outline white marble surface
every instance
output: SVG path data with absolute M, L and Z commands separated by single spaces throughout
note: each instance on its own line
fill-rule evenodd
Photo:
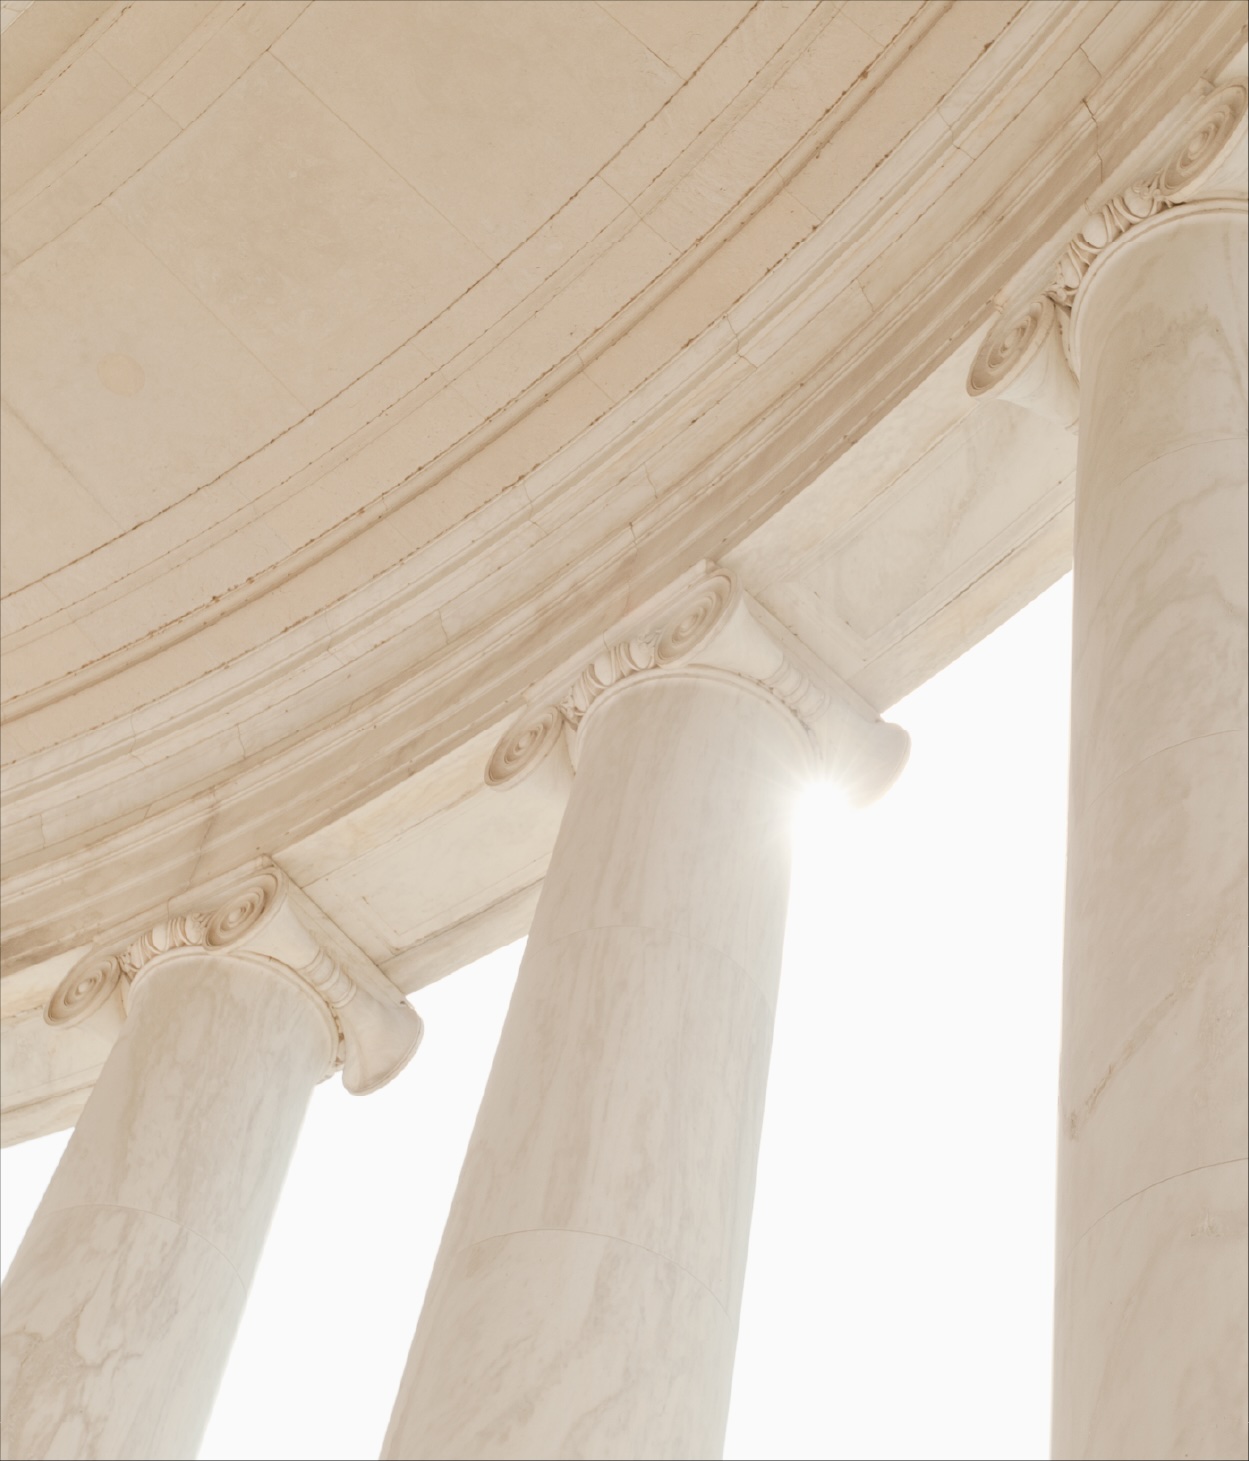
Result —
M 1139 225 L 1097 259 L 1076 300 L 1074 325 L 1082 376 L 1076 527 L 1071 796 L 1059 1168 L 1054 1454 L 1060 1457 L 1243 1457 L 1246 1453 L 1244 1394 L 1246 1258 L 1246 837 L 1247 574 L 1246 477 L 1246 208 L 1241 204 L 1187 205 Z
M 319 1003 L 296 983 L 238 956 L 195 952 L 156 968 L 135 987 L 132 1008 L 6 1280 L 3 1293 L 3 1454 L 5 1458 L 194 1457 L 312 1088 L 327 1067 L 327 1022 Z
M 96 1204 L 38 1215 L 4 1286 L 4 1415 L 0 1452 L 9 1461 L 33 1458 L 194 1457 L 247 1296 L 239 1274 L 224 1255 L 191 1229 L 150 1213 L 119 1206 Z
M 754 1177 L 754 1146 L 761 1125 L 773 1010 L 735 960 L 665 929 L 626 927 L 593 928 L 542 950 L 543 978 L 519 983 L 493 1072 L 494 1088 L 507 1091 L 507 1128 L 476 1132 L 449 1224 L 460 1246 L 476 1244 L 503 1232 L 558 1229 L 603 1233 L 665 1256 L 705 1285 L 723 1307 L 734 1312 L 743 1274 Z
M 577 774 L 383 1452 L 388 1457 L 714 1456 L 722 1446 L 751 1207 L 788 885 L 788 823 L 805 749 L 787 712 L 742 681 L 640 675 L 605 695 L 586 718 Z
M 310 854 L 296 873 L 373 958 L 413 983 L 496 938 L 493 913 L 532 892 L 551 845 L 541 834 L 512 861 L 508 815 L 469 798 L 387 832 L 387 796 L 514 712 L 527 686 L 701 557 L 744 550 L 747 581 L 812 649 L 880 707 L 917 685 L 1064 569 L 1068 440 L 1054 450 L 1007 406 L 969 410 L 955 377 L 923 387 L 1036 251 L 1050 247 L 1180 95 L 1242 44 L 1236 6 L 1072 3 L 637 6 L 533 5 L 492 29 L 473 6 L 246 5 L 230 15 L 198 3 L 139 5 L 38 60 L 30 39 L 74 6 L 36 5 L 6 35 L 5 87 L 20 72 L 39 98 L 6 123 L 5 294 L 13 306 L 6 414 L 5 655 L 3 973 L 24 969 L 264 852 Z M 746 540 L 815 479 L 797 547 Z M 590 67 L 602 116 L 573 105 L 585 88 L 539 41 L 558 31 L 563 53 Z M 535 101 L 526 149 L 502 106 L 518 66 Z M 251 138 L 278 137 L 293 166 L 270 178 Z M 403 899 L 430 846 L 440 864 L 424 898 Z M 308 842 L 349 817 L 332 858 Z M 517 246 L 496 263 L 485 236 L 501 228 Z M 265 289 L 238 263 L 240 246 L 271 277 Z M 447 250 L 446 219 L 466 229 L 467 247 Z M 397 255 L 385 223 L 414 220 Z M 377 83 L 421 73 L 432 91 Z M 452 168 L 439 148 L 476 139 Z
M 473 1458 L 595 1457 L 634 1461 L 638 1458 L 703 1457 L 719 1454 L 728 1407 L 737 1326 L 705 1286 L 672 1262 L 623 1240 L 594 1232 L 546 1229 L 501 1235 L 449 1256 L 429 1289 L 408 1372 L 432 1377 L 414 1393 L 406 1386 L 383 1454 L 396 1457 Z
M 1054 1436 L 1055 1457 L 1244 1458 L 1244 1407 L 1248 1277 L 1245 1261 L 1245 1164 L 1243 1159 L 1199 1168 L 1139 1192 L 1111 1211 L 1075 1246 L 1057 1274 L 1057 1313 L 1079 1323 L 1079 1341 L 1062 1329 L 1055 1357 L 1055 1385 L 1066 1406 Z M 1129 1295 L 1127 1302 L 1105 1302 L 1109 1294 Z

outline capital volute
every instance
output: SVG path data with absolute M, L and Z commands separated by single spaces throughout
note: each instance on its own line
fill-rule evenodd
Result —
M 1073 431 L 1077 426 L 1079 359 L 1076 333 L 1071 327 L 1090 274 L 1100 260 L 1144 223 L 1187 206 L 1191 212 L 1203 199 L 1233 194 L 1244 198 L 1243 158 L 1249 86 L 1243 77 L 1214 88 L 1178 110 L 1164 130 L 1166 141 L 1158 148 L 1163 160 L 1099 206 L 1060 253 L 1047 286 L 1024 304 L 1007 307 L 989 329 L 970 368 L 966 388 L 972 397 L 999 397 L 1025 407 Z
M 159 972 L 185 960 L 213 954 L 240 959 L 298 982 L 323 1010 L 333 1031 L 330 1070 L 342 1068 L 344 1085 L 355 1094 L 365 1094 L 388 1082 L 408 1063 L 420 1043 L 424 1027 L 419 1016 L 382 972 L 338 933 L 281 870 L 270 864 L 234 881 L 210 885 L 176 911 L 96 945 L 60 982 L 44 1013 L 51 1026 L 73 1025 L 89 1019 L 123 1018 L 142 986 Z
M 639 679 L 698 675 L 734 678 L 772 699 L 791 719 L 817 770 L 841 785 L 850 802 L 866 805 L 884 792 L 901 771 L 909 752 L 909 736 L 899 727 L 883 720 L 831 671 L 816 662 L 743 588 L 735 574 L 706 562 L 693 573 L 631 614 L 600 646 L 535 689 L 527 706 L 500 739 L 486 768 L 485 781 L 489 788 L 502 791 L 523 783 L 565 793 L 572 782 L 584 728 L 598 706 L 621 686 Z

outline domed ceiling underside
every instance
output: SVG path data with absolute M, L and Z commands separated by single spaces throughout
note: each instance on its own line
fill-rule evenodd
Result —
M 771 611 L 879 709 L 918 684 L 1063 570 L 1073 443 L 1011 407 L 963 397 L 966 344 L 1013 281 L 1039 268 L 1122 173 L 1163 113 L 1227 62 L 1242 42 L 1238 7 L 1204 4 L 730 0 L 341 2 L 284 0 L 5 3 L 2 83 L 4 970 L 18 970 L 257 855 L 283 857 L 305 887 L 381 845 L 376 823 L 406 827 L 472 801 L 491 737 L 532 683 L 702 558 L 727 560 Z M 321 900 L 379 960 L 395 960 L 536 886 L 546 852 L 522 839 L 508 866 L 465 902 L 454 889 L 410 897 L 403 928 L 370 925 L 364 882 L 324 887 Z M 497 807 L 463 835 L 509 843 Z

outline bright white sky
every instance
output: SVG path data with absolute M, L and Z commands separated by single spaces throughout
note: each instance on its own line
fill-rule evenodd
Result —
M 730 1458 L 1039 1458 L 1048 1454 L 1053 1216 L 1068 720 L 1070 581 L 1068 577 L 889 714 L 913 734 L 912 759 L 899 784 L 869 812 L 847 815 L 827 793 L 813 788 L 796 814 L 794 879 L 726 1456 Z M 414 996 L 428 1029 L 416 1061 L 391 1087 L 360 1101 L 329 1082 L 316 1091 L 201 1455 L 207 1461 L 376 1457 L 524 944 L 516 944 Z M 5 1269 L 66 1140 L 65 1133 L 3 1151 L 0 1261 Z

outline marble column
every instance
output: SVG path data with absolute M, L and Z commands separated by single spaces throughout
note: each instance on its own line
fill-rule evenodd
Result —
M 1190 203 L 1142 224 L 1099 257 L 1079 291 L 1073 321 L 1081 384 L 1075 571 L 1069 864 L 1060 1133 L 1054 1440 L 1056 1456 L 1229 1458 L 1246 1456 L 1246 1142 L 1246 805 L 1247 608 L 1246 207 L 1243 201 Z
M 1060 316 L 1079 389 L 1069 846 L 1059 1134 L 1053 1448 L 1056 1457 L 1246 1457 L 1248 1105 L 1246 1083 L 1247 706 L 1249 702 L 1249 442 L 1246 438 L 1246 201 L 1222 181 L 1243 173 L 1245 85 L 1220 87 L 1184 124 L 1171 160 L 1105 206 L 1066 250 L 1045 303 Z M 1033 382 L 1061 373 L 1038 363 L 1058 338 L 1040 301 L 1029 372 Z
M 276 871 L 264 871 L 234 889 L 212 913 L 173 916 L 113 952 L 101 950 L 74 970 L 52 999 L 50 1022 L 109 1017 L 124 995 L 125 1016 L 120 1033 L 3 1286 L 3 1457 L 8 1458 L 191 1458 L 197 1451 L 312 1088 L 342 1062 L 349 1085 L 368 1090 L 399 1070 L 420 1042 L 420 1019 L 397 995 L 348 972 L 299 914 L 296 894 Z
M 841 708 L 765 633 L 730 576 L 712 569 L 656 613 L 650 631 L 623 637 L 589 663 L 562 696 L 524 717 L 497 749 L 487 779 L 497 786 L 538 774 L 558 783 L 571 736 L 577 772 L 384 1447 L 385 1457 L 713 1457 L 723 1446 L 786 910 L 791 801 L 816 760 L 810 726 L 833 721 L 842 765 L 867 795 L 897 773 L 908 742 L 898 729 Z

